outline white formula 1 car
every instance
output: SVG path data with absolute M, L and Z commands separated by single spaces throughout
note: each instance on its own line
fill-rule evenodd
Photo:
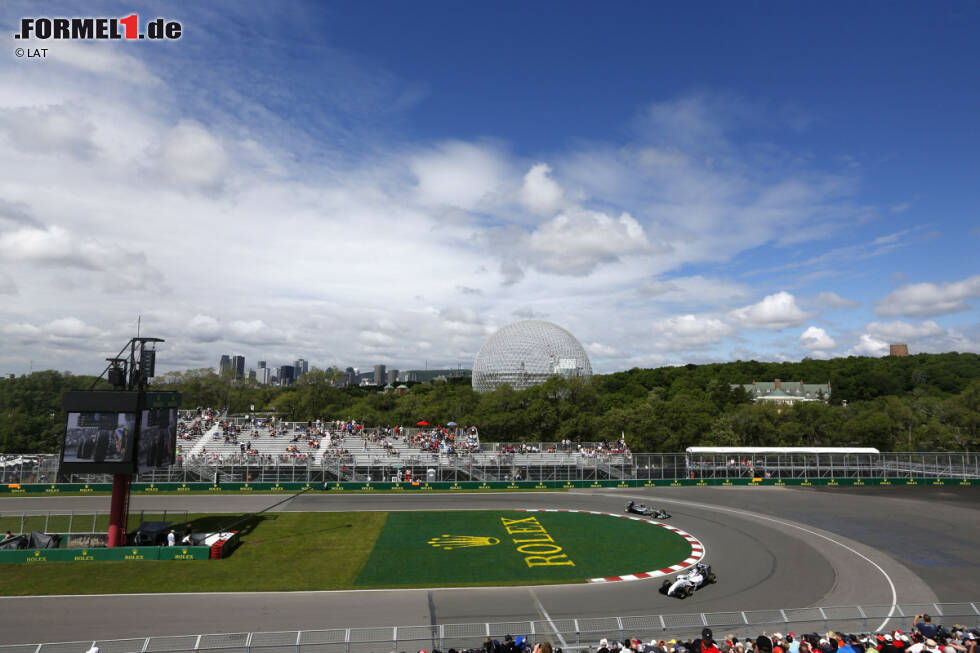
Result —
M 672 516 L 661 509 L 650 508 L 642 504 L 637 504 L 630 500 L 625 507 L 625 512 L 646 516 L 652 516 L 658 519 L 667 519 Z
M 706 585 L 715 583 L 717 579 L 710 566 L 704 563 L 697 563 L 689 572 L 679 575 L 672 581 L 668 579 L 664 580 L 660 589 L 661 593 L 683 599 L 691 595 L 698 589 Z

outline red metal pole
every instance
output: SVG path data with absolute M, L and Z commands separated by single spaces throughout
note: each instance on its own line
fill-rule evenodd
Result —
M 107 547 L 126 546 L 126 540 L 128 509 L 130 494 L 131 474 L 115 474 L 113 482 L 113 490 L 111 501 L 110 521 Z

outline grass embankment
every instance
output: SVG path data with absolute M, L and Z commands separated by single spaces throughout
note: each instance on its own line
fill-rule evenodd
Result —
M 324 590 L 350 588 L 370 554 L 387 516 L 385 512 L 348 513 L 268 513 L 250 517 L 235 529 L 241 532 L 242 546 L 225 560 L 55 563 L 35 564 L 3 564 L 0 568 L 0 594 L 5 595 L 259 591 Z M 189 515 L 189 524 L 195 533 L 211 532 L 228 526 L 242 515 Z M 184 524 L 175 524 L 177 531 L 182 533 Z

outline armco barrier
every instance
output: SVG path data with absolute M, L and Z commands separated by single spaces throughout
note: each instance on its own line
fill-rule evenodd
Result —
M 980 479 L 928 478 L 825 478 L 762 478 L 660 479 L 646 480 L 642 479 L 569 481 L 463 482 L 438 481 L 410 483 L 369 482 L 313 483 L 244 483 L 240 482 L 216 483 L 133 483 L 132 490 L 133 494 L 184 493 L 236 494 L 251 493 L 295 493 L 301 491 L 350 492 L 487 491 L 523 491 L 530 490 L 668 487 L 723 487 L 746 486 L 775 487 L 833 487 L 980 486 Z M 54 496 L 64 494 L 79 495 L 111 492 L 111 484 L 10 484 L 0 486 L 0 495 L 39 495 Z
M 124 547 L 77 549 L 76 548 L 0 550 L 0 563 L 84 562 L 89 561 L 143 561 L 166 560 L 208 560 L 210 556 L 210 546 L 176 546 L 170 547 L 154 546 L 152 547 Z

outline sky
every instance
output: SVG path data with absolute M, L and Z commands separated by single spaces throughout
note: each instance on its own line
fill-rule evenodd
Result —
M 279 366 L 302 356 L 314 367 L 467 368 L 489 335 L 516 319 L 544 319 L 566 328 L 584 344 L 596 372 L 692 363 L 886 355 L 889 343 L 907 343 L 911 352 L 980 351 L 980 3 L 962 2 L 418 2 L 2 3 L 0 9 L 0 235 L 0 374 L 52 369 L 97 375 L 135 332 L 162 339 L 157 371 L 216 366 L 222 353 Z M 179 40 L 14 40 L 24 17 L 126 17 L 180 21 Z M 16 48 L 48 48 L 43 56 L 17 56 Z

